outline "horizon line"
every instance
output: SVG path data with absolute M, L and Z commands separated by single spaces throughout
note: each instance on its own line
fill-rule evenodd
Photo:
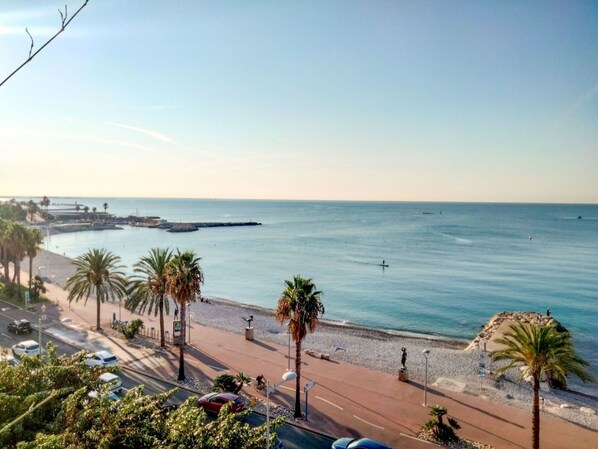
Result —
M 80 199 L 101 199 L 105 200 L 116 199 L 133 199 L 166 200 L 197 200 L 220 201 L 270 201 L 307 202 L 324 202 L 369 203 L 426 203 L 449 204 L 493 204 L 516 205 L 571 205 L 598 206 L 598 202 L 594 203 L 582 202 L 515 201 L 490 201 L 458 200 L 386 200 L 364 199 L 315 199 L 281 198 L 228 198 L 206 197 L 174 197 L 130 196 L 95 196 L 36 195 L 5 195 L 0 197 L 0 200 L 6 200 L 22 198 L 41 198 L 45 196 L 49 198 Z

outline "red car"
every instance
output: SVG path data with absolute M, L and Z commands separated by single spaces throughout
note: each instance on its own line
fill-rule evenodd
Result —
M 241 397 L 235 394 L 228 392 L 222 393 L 210 393 L 201 397 L 199 400 L 199 405 L 203 407 L 206 412 L 215 414 L 219 413 L 223 405 L 232 402 L 232 406 L 230 408 L 230 412 L 233 413 L 239 412 L 245 409 L 245 400 Z

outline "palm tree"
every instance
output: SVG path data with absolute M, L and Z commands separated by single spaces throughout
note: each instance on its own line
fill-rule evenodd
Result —
M 34 222 L 35 213 L 36 213 L 38 209 L 37 205 L 33 200 L 29 200 L 27 203 L 27 211 L 30 216 L 30 221 L 33 222 Z
M 50 200 L 47 196 L 43 196 L 42 200 L 40 202 L 40 206 L 47 208 L 46 209 L 46 215 L 48 212 L 48 208 L 50 204 Z
M 107 213 L 108 204 L 109 203 L 105 202 L 104 201 L 103 206 L 105 214 Z
M 94 249 L 89 250 L 84 254 L 78 257 L 72 262 L 76 269 L 75 274 L 68 279 L 66 284 L 66 288 L 69 292 L 68 298 L 69 302 L 73 300 L 78 301 L 83 298 L 86 304 L 91 294 L 95 295 L 97 307 L 97 319 L 96 326 L 97 330 L 101 330 L 100 321 L 100 305 L 108 299 L 120 299 L 126 296 L 127 291 L 128 281 L 123 272 L 118 270 L 124 268 L 120 264 L 121 258 L 104 249 Z
M 143 257 L 134 266 L 134 272 L 140 274 L 133 278 L 129 292 L 129 296 L 125 303 L 125 308 L 131 311 L 138 310 L 141 314 L 146 312 L 160 315 L 160 346 L 165 347 L 164 312 L 169 313 L 169 301 L 165 301 L 167 280 L 166 275 L 166 268 L 172 257 L 172 251 L 168 249 L 152 248 L 147 256 Z
M 185 324 L 186 314 L 186 304 L 190 302 L 195 302 L 197 295 L 201 296 L 201 284 L 203 284 L 203 273 L 199 264 L 200 258 L 196 257 L 195 253 L 191 251 L 181 252 L 177 250 L 177 255 L 172 258 L 168 264 L 166 269 L 167 285 L 167 291 L 174 300 L 179 306 L 182 329 L 179 347 L 179 366 L 178 381 L 185 380 L 184 365 Z
M 503 337 L 494 340 L 505 347 L 492 353 L 492 358 L 496 361 L 505 360 L 509 362 L 497 370 L 498 374 L 514 368 L 522 368 L 522 375 L 526 378 L 531 380 L 533 396 L 532 407 L 532 449 L 539 449 L 540 416 L 539 399 L 540 382 L 547 378 L 554 378 L 566 385 L 567 376 L 570 372 L 584 382 L 592 382 L 594 378 L 584 369 L 589 365 L 586 361 L 579 357 L 575 350 L 571 336 L 568 332 L 559 332 L 554 325 L 542 325 L 515 323 Z
M 20 286 L 20 261 L 26 256 L 27 244 L 27 239 L 28 229 L 20 223 L 14 221 L 9 223 L 6 236 L 7 240 L 6 250 L 8 251 L 8 255 L 9 261 L 12 261 L 14 265 L 14 275 L 12 280 L 12 284 L 16 282 L 18 286 Z M 5 272 L 9 271 L 5 267 Z M 21 291 L 19 287 L 19 297 Z
M 78 217 L 81 208 L 79 204 L 75 204 L 75 209 Z
M 87 219 L 87 215 L 89 211 L 89 207 L 88 206 L 84 206 L 83 211 L 84 209 L 85 216 L 86 221 Z
M 97 220 L 97 208 L 94 206 L 92 209 L 92 211 L 94 215 L 94 220 Z
M 33 258 L 35 258 L 40 247 L 43 242 L 43 238 L 40 229 L 34 228 L 28 230 L 26 237 L 26 253 L 29 259 L 29 277 L 28 288 L 31 293 L 32 290 L 33 266 Z
M 301 415 L 300 393 L 301 391 L 301 344 L 306 335 L 308 330 L 313 334 L 319 322 L 319 318 L 324 314 L 324 306 L 320 300 L 321 292 L 316 290 L 316 286 L 311 279 L 304 279 L 299 275 L 295 275 L 292 282 L 287 280 L 285 282 L 285 287 L 278 301 L 276 312 L 276 319 L 282 324 L 289 319 L 289 331 L 293 340 L 296 345 L 296 350 L 295 367 L 297 376 L 296 381 L 296 398 L 294 416 L 299 419 Z
M 9 264 L 8 247 L 8 230 L 10 221 L 0 218 L 0 260 L 2 263 L 4 270 L 4 278 L 6 283 L 10 282 L 9 281 L 9 277 L 8 268 Z

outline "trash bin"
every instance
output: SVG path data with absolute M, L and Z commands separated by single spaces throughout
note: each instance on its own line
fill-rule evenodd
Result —
M 249 327 L 245 328 L 245 339 L 251 341 L 253 340 L 254 336 L 254 328 L 252 327 Z

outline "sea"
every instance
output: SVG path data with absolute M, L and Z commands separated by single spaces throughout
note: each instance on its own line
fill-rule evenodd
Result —
M 108 202 L 108 212 L 121 216 L 157 216 L 175 222 L 227 222 L 258 221 L 262 226 L 206 228 L 190 233 L 169 233 L 163 230 L 129 227 L 119 230 L 54 235 L 47 243 L 50 250 L 74 258 L 92 247 L 106 248 L 119 256 L 129 272 L 136 261 L 154 247 L 192 250 L 200 257 L 205 279 L 202 294 L 273 309 L 287 279 L 297 274 L 312 279 L 322 294 L 326 319 L 395 332 L 408 332 L 459 339 L 472 339 L 494 314 L 503 311 L 533 311 L 543 313 L 547 310 L 572 333 L 578 351 L 590 364 L 590 371 L 598 379 L 598 205 L 560 204 L 529 204 L 230 200 L 111 198 L 51 198 L 53 203 L 72 205 L 76 203 L 103 211 L 103 202 Z M 598 396 L 598 388 L 584 389 Z

